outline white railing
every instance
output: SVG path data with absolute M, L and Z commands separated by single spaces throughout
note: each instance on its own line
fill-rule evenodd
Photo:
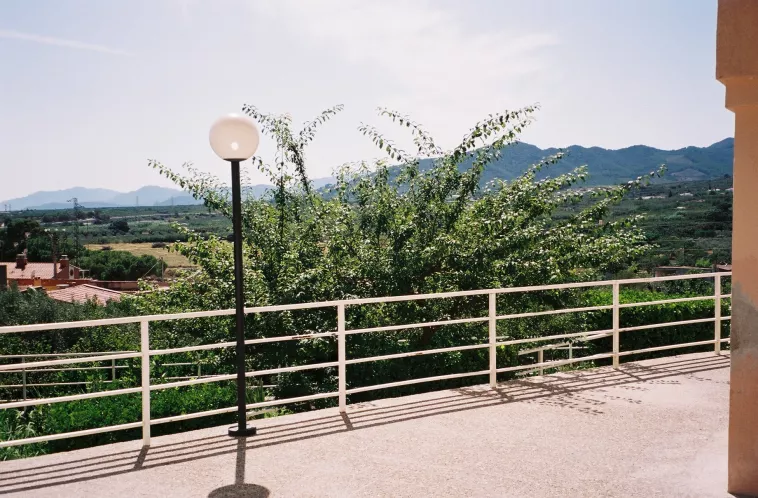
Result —
M 247 345 L 337 337 L 337 361 L 277 368 L 247 372 L 245 377 L 257 377 L 287 372 L 338 367 L 338 392 L 321 393 L 293 398 L 268 400 L 247 405 L 248 410 L 326 398 L 337 397 L 340 412 L 346 411 L 347 395 L 370 391 L 428 382 L 487 375 L 491 387 L 496 388 L 498 373 L 542 370 L 577 363 L 611 358 L 613 367 L 618 367 L 622 356 L 698 346 L 712 345 L 716 354 L 720 353 L 722 343 L 730 341 L 721 337 L 721 324 L 732 316 L 721 316 L 721 300 L 731 298 L 731 294 L 721 294 L 721 277 L 731 277 L 731 272 L 663 277 L 587 282 L 413 295 L 355 299 L 244 308 L 247 314 L 323 308 L 337 308 L 337 331 L 251 339 L 244 341 Z M 236 379 L 236 374 L 213 375 L 166 383 L 151 384 L 150 358 L 154 356 L 222 348 L 234 347 L 237 343 L 231 342 L 152 350 L 150 346 L 150 322 L 234 315 L 235 309 L 117 318 L 87 321 L 0 327 L 0 334 L 19 333 L 139 323 L 141 350 L 137 352 L 94 353 L 52 360 L 25 362 L 22 368 L 31 369 L 133 358 L 141 358 L 141 386 L 104 391 L 3 403 L 0 409 L 24 408 L 31 406 L 137 393 L 141 393 L 142 421 L 113 426 L 0 442 L 0 448 L 142 427 L 143 445 L 150 445 L 151 426 L 172 422 L 233 412 L 237 410 L 237 406 L 154 419 L 150 415 L 150 393 L 159 390 Z M 488 339 L 486 343 L 360 358 L 347 358 L 345 336 L 359 334 L 483 322 L 488 324 Z M 346 372 L 348 365 L 417 356 L 479 349 L 489 349 L 489 365 L 487 370 L 433 376 L 374 385 L 348 388 Z M 346 307 L 374 304 L 478 296 L 488 295 L 488 316 L 354 329 L 347 329 L 345 314 Z M 612 286 L 612 304 L 586 307 L 497 315 L 497 295 L 540 291 L 589 288 Z M 607 329 L 513 339 L 497 336 L 497 322 L 503 320 L 612 309 L 612 329 Z M 544 363 L 544 348 L 538 350 L 538 363 L 497 368 L 497 347 L 535 343 L 560 339 L 594 339 L 612 336 L 612 352 Z M 625 308 L 679 303 L 705 300 L 714 300 L 714 317 L 707 318 L 622 327 L 620 321 L 620 310 Z M 628 351 L 620 351 L 620 333 L 701 323 L 714 323 L 714 338 L 710 340 L 668 345 Z M 714 279 L 714 291 L 712 295 L 620 304 L 620 286 L 626 285 L 690 279 Z M 0 364 L 0 373 L 19 370 L 19 364 Z
M 0 355 L 0 361 L 17 359 L 21 360 L 16 370 L 8 370 L 0 372 L 0 374 L 21 374 L 21 384 L 7 384 L 0 381 L 0 389 L 21 389 L 22 395 L 18 402 L 29 399 L 28 388 L 39 388 L 73 386 L 85 386 L 93 384 L 93 381 L 45 382 L 28 382 L 28 374 L 42 374 L 54 372 L 110 371 L 110 379 L 100 379 L 96 382 L 107 384 L 117 381 L 117 371 L 131 368 L 127 365 L 118 365 L 115 360 L 111 360 L 109 365 L 59 368 L 44 368 L 30 369 L 26 367 L 26 362 L 33 358 L 53 358 L 83 356 L 90 356 L 94 354 L 105 355 L 116 354 L 122 352 L 133 352 L 131 351 L 106 351 L 108 352 L 27 354 L 19 355 Z M 175 367 L 194 367 L 197 371 L 197 375 L 162 377 L 166 380 L 183 380 L 195 378 L 202 378 L 202 364 L 198 362 L 171 362 L 158 364 L 158 368 Z M 12 400 L 0 400 L 1 404 Z

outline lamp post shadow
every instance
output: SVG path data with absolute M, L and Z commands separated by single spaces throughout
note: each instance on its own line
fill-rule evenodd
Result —
M 258 485 L 245 483 L 246 463 L 246 437 L 241 437 L 237 439 L 235 474 L 235 480 L 234 484 L 221 487 L 214 490 L 208 495 L 208 498 L 268 498 L 271 492 L 265 487 Z

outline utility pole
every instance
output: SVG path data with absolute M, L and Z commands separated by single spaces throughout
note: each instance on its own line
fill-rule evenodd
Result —
M 57 278 L 56 277 L 58 273 L 57 262 L 57 233 L 50 230 L 46 230 L 46 231 L 50 237 L 51 243 L 51 247 L 53 270 L 53 278 Z
M 80 206 L 78 202 L 78 198 L 74 197 L 66 202 L 73 202 L 74 222 L 75 251 L 74 259 L 72 258 L 74 262 L 78 263 L 78 258 L 80 250 L 79 227 L 78 223 L 78 219 L 79 210 Z

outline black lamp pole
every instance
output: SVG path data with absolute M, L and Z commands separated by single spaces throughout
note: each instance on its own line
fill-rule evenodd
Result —
M 228 434 L 233 437 L 244 437 L 256 435 L 256 427 L 247 424 L 246 409 L 246 400 L 245 335 L 244 329 L 245 325 L 243 277 L 241 203 L 240 160 L 231 160 L 232 172 L 232 192 L 234 251 L 235 279 L 236 325 L 237 387 L 238 415 L 238 425 L 228 428 Z

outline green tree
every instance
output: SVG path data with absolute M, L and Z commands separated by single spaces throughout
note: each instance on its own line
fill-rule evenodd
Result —
M 125 233 L 129 232 L 130 228 L 126 220 L 113 220 L 109 225 L 109 229 L 116 232 Z
M 5 228 L 0 233 L 0 260 L 13 260 L 17 254 L 21 253 L 27 249 L 28 240 L 43 233 L 40 224 L 37 220 L 27 218 L 23 218 L 14 220 L 9 218 L 4 222 Z
M 102 280 L 136 280 L 161 273 L 161 263 L 156 257 L 149 255 L 137 256 L 125 251 L 114 251 L 87 251 L 79 260 L 79 266 L 90 271 L 92 277 Z
M 269 177 L 275 188 L 265 199 L 246 198 L 243 209 L 246 302 L 249 306 L 524 285 L 534 285 L 589 279 L 624 268 L 648 248 L 637 224 L 639 215 L 603 223 L 607 211 L 644 179 L 618 186 L 575 189 L 587 176 L 586 167 L 537 181 L 537 173 L 561 160 L 562 153 L 545 159 L 511 181 L 497 181 L 481 186 L 482 173 L 531 121 L 534 107 L 494 114 L 476 124 L 455 149 L 442 151 L 424 129 L 407 117 L 386 109 L 378 112 L 408 130 L 416 150 L 407 153 L 373 127 L 362 125 L 359 129 L 388 157 L 372 164 L 360 163 L 339 168 L 335 185 L 327 192 L 315 190 L 306 174 L 306 149 L 320 126 L 341 109 L 341 105 L 327 110 L 296 133 L 288 116 L 267 115 L 248 105 L 243 108 L 277 144 L 277 153 L 272 163 L 255 156 L 251 162 Z M 177 282 L 170 290 L 141 298 L 140 306 L 146 313 L 225 308 L 233 301 L 233 263 L 231 247 L 220 239 L 177 226 L 189 240 L 173 247 L 199 266 L 199 271 Z M 444 317 L 480 315 L 486 304 L 482 299 L 461 299 L 422 305 L 409 303 L 349 311 L 350 327 L 416 322 Z M 430 328 L 410 334 L 408 340 L 399 344 L 397 334 L 357 336 L 351 342 L 351 357 L 467 342 L 482 330 L 463 327 Z M 306 331 L 330 331 L 336 327 L 333 309 L 306 313 L 266 314 L 248 319 L 249 336 L 267 336 Z M 422 357 L 392 369 L 381 364 L 356 365 L 352 386 L 369 379 L 406 378 L 413 372 L 454 371 L 487 361 L 480 351 L 456 355 L 446 363 Z M 154 167 L 213 210 L 232 218 L 227 186 L 221 180 L 186 165 L 189 174 L 181 174 L 153 160 Z M 325 341 L 283 343 L 249 352 L 250 366 L 259 367 L 318 362 L 334 356 L 334 344 Z M 210 342 L 228 340 L 230 321 L 219 319 L 214 325 L 170 324 L 172 341 Z M 280 395 L 334 387 L 334 372 L 313 372 L 281 376 L 277 383 Z M 576 204 L 581 207 L 569 217 L 553 217 L 558 208 Z M 525 306 L 526 298 L 513 297 L 506 306 Z M 432 162 L 429 169 L 420 168 L 422 158 Z

